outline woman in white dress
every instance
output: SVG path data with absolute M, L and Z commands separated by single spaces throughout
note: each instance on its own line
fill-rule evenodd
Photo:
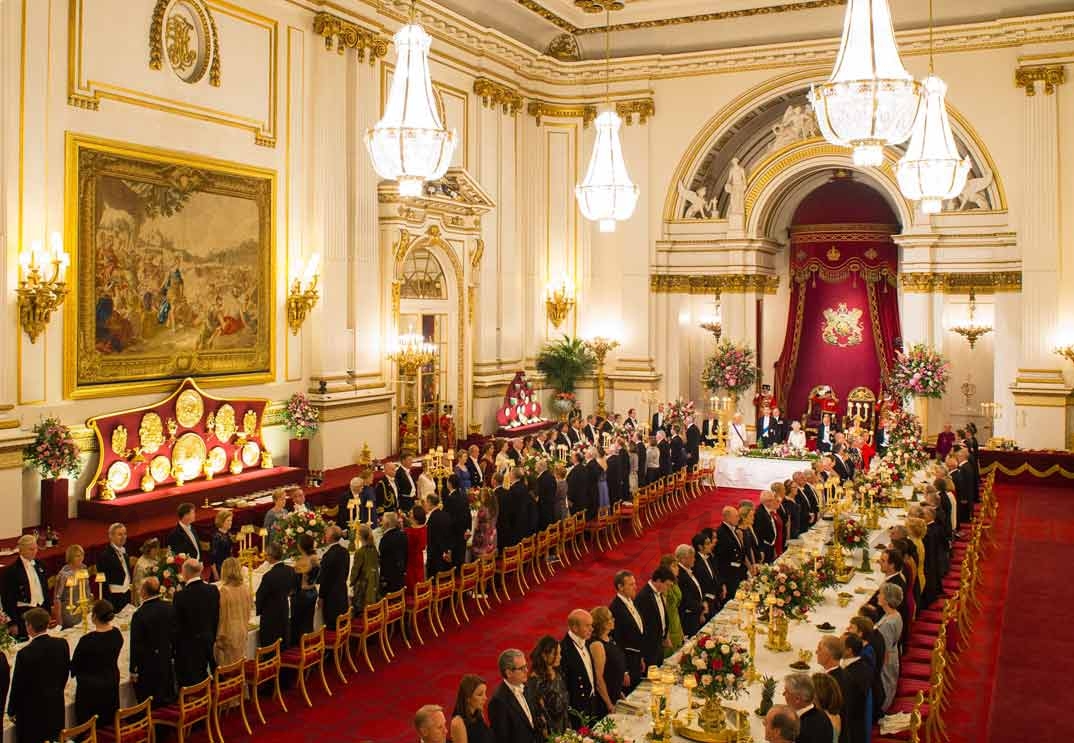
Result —
M 796 420 L 791 423 L 791 430 L 788 436 L 788 444 L 792 449 L 806 450 L 806 435 L 804 430 L 802 430 L 800 422 Z

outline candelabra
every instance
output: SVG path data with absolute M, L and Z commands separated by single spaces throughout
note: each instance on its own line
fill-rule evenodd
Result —
M 304 270 L 300 270 L 301 277 L 296 276 L 291 285 L 286 303 L 288 319 L 288 325 L 293 335 L 297 335 L 308 314 L 316 304 L 319 298 L 317 287 L 319 276 L 317 272 L 318 257 L 315 253 L 310 259 L 306 265 Z
M 62 305 L 67 293 L 65 281 L 66 270 L 70 260 L 68 254 L 64 251 L 59 233 L 53 233 L 51 237 L 51 255 L 44 250 L 40 240 L 34 240 L 31 250 L 24 250 L 20 255 L 20 274 L 19 285 L 16 291 L 20 324 L 33 344 L 47 326 L 52 313 Z
M 562 276 L 558 285 L 549 284 L 546 288 L 546 311 L 548 319 L 555 328 L 559 328 L 575 305 L 575 300 L 573 294 L 573 288 L 569 283 L 566 276 Z
M 971 286 L 969 297 L 968 324 L 955 326 L 951 330 L 963 337 L 968 341 L 971 351 L 975 346 L 976 341 L 982 336 L 992 331 L 992 327 L 988 325 L 979 325 L 975 324 L 975 314 L 976 310 L 975 291 Z
M 80 569 L 67 578 L 65 584 L 69 592 L 69 600 L 66 608 L 71 615 L 81 616 L 83 631 L 88 631 L 88 622 L 94 601 L 89 585 L 89 572 L 85 569 Z M 99 573 L 94 577 L 98 587 L 99 598 L 103 596 L 103 585 L 105 578 L 104 573 Z
M 655 388 L 651 388 L 644 391 L 641 397 L 642 401 L 646 403 L 648 415 L 647 416 L 646 427 L 647 427 L 652 417 L 652 411 L 653 405 L 657 403 L 659 394 L 659 390 Z
M 729 428 L 735 405 L 735 398 L 730 396 L 710 396 L 710 408 L 717 413 L 719 424 L 715 433 L 715 447 L 717 455 L 724 455 L 727 450 Z
M 1058 345 L 1053 349 L 1054 353 L 1064 358 L 1069 362 L 1074 363 L 1074 343 L 1069 343 L 1062 345 Z
M 421 385 L 420 372 L 422 367 L 436 359 L 436 346 L 425 341 L 421 334 L 407 333 L 398 337 L 395 349 L 388 354 L 388 358 L 397 363 L 403 375 L 414 378 L 413 406 L 408 408 L 411 425 L 408 425 L 402 449 L 420 453 L 420 435 Z
M 670 705 L 670 691 L 675 681 L 674 673 L 670 671 L 665 671 L 656 666 L 649 666 L 647 677 L 651 684 L 651 715 L 653 722 L 653 730 L 646 735 L 649 741 L 666 743 L 670 743 L 672 731 L 672 715 Z
M 607 353 L 620 345 L 617 340 L 597 336 L 590 340 L 586 341 L 586 345 L 593 353 L 597 361 L 597 402 L 596 415 L 606 417 L 607 413 L 605 405 L 605 383 L 604 366 Z
M 240 528 L 238 536 L 239 550 L 239 563 L 246 571 L 249 587 L 253 592 L 253 574 L 255 569 L 264 560 L 263 549 L 267 540 L 268 532 L 263 527 L 259 529 L 252 525 L 245 525 Z M 257 538 L 260 538 L 260 548 L 257 543 Z
M 427 457 L 428 465 L 428 469 L 427 474 L 437 482 L 437 491 L 441 492 L 443 488 L 443 482 L 451 475 L 454 458 L 454 450 L 450 449 L 445 453 L 442 447 L 438 446 L 435 451 L 431 451 Z
M 749 601 L 745 602 L 746 610 L 749 616 L 745 631 L 748 639 L 748 646 L 750 658 L 756 658 L 756 636 L 757 632 L 756 619 L 757 602 L 752 595 Z M 751 684 L 756 682 L 760 679 L 760 675 L 752 663 L 746 674 L 746 681 Z
M 712 334 L 716 343 L 719 344 L 722 336 L 722 324 L 721 301 L 720 293 L 717 292 L 714 299 L 715 305 L 715 312 L 712 316 L 703 318 L 703 321 L 699 324 L 701 328 Z

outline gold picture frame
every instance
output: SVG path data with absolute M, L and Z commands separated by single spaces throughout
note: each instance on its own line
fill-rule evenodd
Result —
M 64 394 L 69 400 L 168 391 L 182 378 L 194 377 L 205 386 L 237 386 L 274 381 L 276 349 L 275 307 L 276 171 L 178 152 L 138 146 L 68 132 L 66 139 L 66 243 L 71 249 L 70 296 L 65 304 Z

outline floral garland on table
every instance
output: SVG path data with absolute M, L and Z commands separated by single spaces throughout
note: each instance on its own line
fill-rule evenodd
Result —
M 800 619 L 805 617 L 821 600 L 819 588 L 811 571 L 789 561 L 783 561 L 777 564 L 762 565 L 756 574 L 748 582 L 748 592 L 757 594 L 759 598 L 758 609 L 762 613 L 766 611 L 766 600 L 770 595 L 776 599 L 775 608 L 781 613 L 791 618 Z
M 668 426 L 678 425 L 685 428 L 686 420 L 695 414 L 695 406 L 694 402 L 679 398 L 679 399 L 665 403 L 665 419 Z
M 814 461 L 819 459 L 819 454 L 807 450 L 790 446 L 789 444 L 783 443 L 771 447 L 751 449 L 745 451 L 743 456 L 759 458 L 768 458 L 792 460 L 805 461 Z
M 34 426 L 35 439 L 23 449 L 24 461 L 46 479 L 53 479 L 65 474 L 76 476 L 81 471 L 80 452 L 71 435 L 69 428 L 53 417 L 46 417 Z
M 922 396 L 932 398 L 942 398 L 950 377 L 950 364 L 939 353 L 923 344 L 915 344 L 904 352 L 897 352 L 896 361 L 891 371 L 887 386 L 899 397 L 914 396 Z
M 313 538 L 315 545 L 320 545 L 323 541 L 324 534 L 329 524 L 319 513 L 309 510 L 288 513 L 274 522 L 272 527 L 287 557 L 296 557 L 299 553 L 297 540 L 301 534 L 308 534 Z
M 837 544 L 845 548 L 852 549 L 867 547 L 868 537 L 868 532 L 859 522 L 852 518 L 841 518 L 836 520 L 834 531 L 834 538 Z
M 8 626 L 13 622 L 1 608 L 0 610 L 0 653 L 5 652 L 13 648 L 16 643 L 15 638 L 9 633 Z
M 752 387 L 756 380 L 758 368 L 754 351 L 746 345 L 733 343 L 729 340 L 724 340 L 706 361 L 701 376 L 701 381 L 708 390 L 714 392 L 725 389 L 729 394 L 738 395 Z
M 607 716 L 593 724 L 583 724 L 577 731 L 570 729 L 562 733 L 550 735 L 546 738 L 546 743 L 630 743 L 627 739 L 617 732 L 615 721 Z
M 283 423 L 290 433 L 300 439 L 311 437 L 319 429 L 319 412 L 314 408 L 305 394 L 299 392 L 291 396 L 284 409 L 282 415 Z
M 818 590 L 822 591 L 834 587 L 837 583 L 837 571 L 834 560 L 826 554 L 822 554 L 814 558 L 811 568 L 811 572 L 814 584 Z
M 919 418 L 911 412 L 903 410 L 893 410 L 888 415 L 888 429 L 889 445 L 883 458 L 899 475 L 899 484 L 907 483 L 929 458 L 923 444 L 923 431 Z
M 693 674 L 697 683 L 695 693 L 709 699 L 716 698 L 735 699 L 747 690 L 746 676 L 754 662 L 746 647 L 739 641 L 732 638 L 716 635 L 700 634 L 695 641 L 683 649 L 680 659 L 680 668 L 683 675 Z

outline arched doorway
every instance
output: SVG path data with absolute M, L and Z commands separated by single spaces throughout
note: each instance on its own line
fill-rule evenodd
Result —
M 848 399 L 878 400 L 882 384 L 902 338 L 897 289 L 899 264 L 898 249 L 892 237 L 900 232 L 899 219 L 883 195 L 847 170 L 828 171 L 827 180 L 807 194 L 797 205 L 790 220 L 787 277 L 790 293 L 783 350 L 775 364 L 775 393 L 791 420 L 820 412 L 814 398 L 830 388 L 838 402 L 837 413 L 841 419 L 860 414 L 868 424 L 873 406 L 847 406 Z

